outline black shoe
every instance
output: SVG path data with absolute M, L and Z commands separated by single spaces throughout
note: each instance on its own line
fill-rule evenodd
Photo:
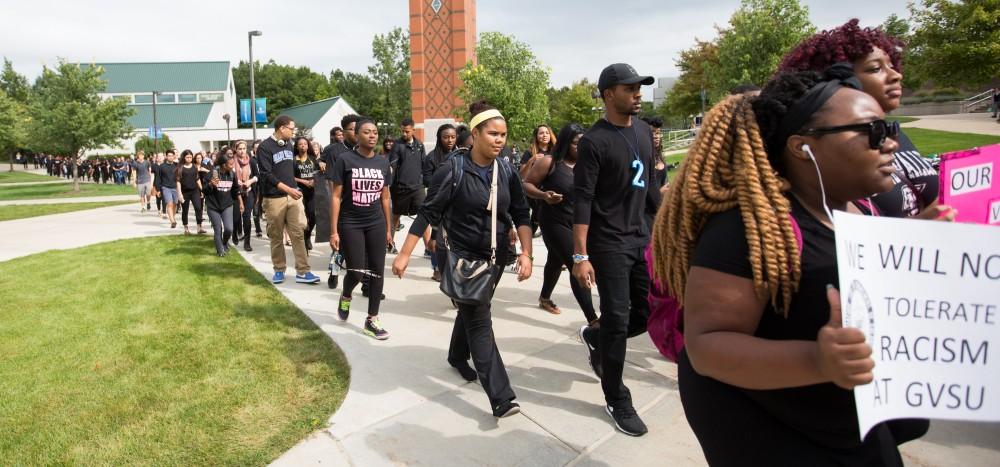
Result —
M 389 338 L 390 334 L 381 324 L 379 318 L 376 316 L 369 316 L 365 322 L 363 333 L 378 340 L 385 340 Z
M 468 361 L 461 361 L 457 362 L 450 359 L 448 361 L 450 365 L 458 371 L 462 377 L 464 379 L 469 382 L 474 382 L 478 377 L 477 372 L 469 365 Z
M 345 321 L 348 319 L 350 310 L 351 299 L 347 298 L 341 297 L 338 303 L 338 316 L 341 321 Z
M 646 434 L 648 430 L 646 426 L 642 421 L 635 410 L 630 403 L 623 404 L 618 409 L 610 405 L 606 405 L 606 412 L 612 419 L 617 429 L 626 435 L 638 437 Z
M 313 249 L 313 245 L 309 237 L 306 237 L 304 240 L 305 246 L 307 250 L 311 250 Z
M 336 289 L 338 285 L 338 276 L 333 274 L 330 274 L 327 281 L 329 290 L 330 289 Z
M 256 237 L 258 238 L 262 238 L 262 232 L 260 231 L 256 231 Z
M 238 237 L 234 235 L 231 240 L 232 240 L 233 245 L 238 247 L 239 245 L 239 241 L 240 241 L 239 237 Z
M 252 252 L 253 250 L 251 246 L 248 237 L 244 242 L 244 250 L 248 252 Z
M 512 400 L 510 401 L 504 402 L 493 408 L 493 415 L 498 418 L 503 418 L 511 416 L 520 413 L 520 405 Z
M 579 333 L 582 341 L 588 349 L 588 361 L 591 367 L 598 379 L 602 379 L 603 375 L 603 369 L 598 344 L 599 330 L 593 328 L 588 325 L 584 325 L 580 329 Z

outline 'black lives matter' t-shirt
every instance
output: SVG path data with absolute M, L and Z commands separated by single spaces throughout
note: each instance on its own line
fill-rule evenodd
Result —
M 294 177 L 300 179 L 309 180 L 313 180 L 315 175 L 318 170 L 318 165 L 314 158 L 308 155 L 305 159 L 301 160 L 297 158 L 295 159 L 294 168 Z M 314 188 L 303 185 L 299 187 L 305 197 L 311 198 L 315 192 Z
M 654 213 L 659 204 L 659 186 L 652 174 L 654 166 L 652 135 L 649 125 L 634 117 L 630 127 L 616 127 L 604 119 L 598 120 L 582 137 L 578 146 L 578 159 L 574 172 L 574 224 L 590 225 L 587 244 L 588 253 L 616 252 L 647 246 L 650 234 L 646 219 L 649 213 Z
M 830 383 L 774 390 L 750 390 L 733 386 L 695 372 L 685 351 L 678 360 L 680 391 L 686 415 L 699 435 L 709 462 L 721 465 L 814 465 L 820 464 L 855 465 L 893 465 L 895 459 L 882 457 L 883 453 L 895 453 L 895 444 L 879 426 L 861 443 L 853 393 Z M 793 295 L 787 317 L 769 303 L 763 311 L 754 336 L 762 339 L 815 341 L 819 330 L 829 321 L 829 304 L 826 298 L 826 284 L 838 285 L 838 275 L 834 232 L 812 216 L 793 197 L 792 214 L 802 234 L 801 277 L 798 290 Z M 712 216 L 702 229 L 690 265 L 751 279 L 753 275 L 743 220 L 738 207 Z M 789 457 L 806 455 L 793 461 Z
M 338 155 L 332 173 L 332 180 L 334 184 L 343 186 L 339 222 L 343 224 L 360 225 L 369 225 L 385 221 L 381 201 L 383 188 L 392 182 L 389 173 L 389 161 L 384 157 L 375 156 L 367 158 L 352 150 Z
M 926 158 L 925 159 L 906 135 L 900 132 L 898 143 L 900 148 L 894 153 L 893 164 L 897 172 L 905 175 L 909 183 L 898 175 L 893 175 L 894 187 L 887 192 L 875 195 L 871 197 L 872 202 L 878 207 L 881 215 L 889 217 L 909 217 L 918 214 L 922 208 L 931 204 L 937 199 L 939 192 L 939 178 L 938 173 Z

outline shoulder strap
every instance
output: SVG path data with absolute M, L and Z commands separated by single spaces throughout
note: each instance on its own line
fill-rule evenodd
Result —
M 497 182 L 499 175 L 498 161 L 494 160 L 494 167 L 489 198 L 488 207 L 491 213 L 491 233 L 490 237 L 491 253 L 490 263 L 495 263 L 496 259 L 496 251 L 497 247 L 496 243 L 497 227 L 497 219 L 498 215 L 497 210 L 497 201 L 498 195 Z

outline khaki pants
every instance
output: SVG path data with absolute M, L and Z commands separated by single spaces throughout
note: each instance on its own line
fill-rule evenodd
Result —
M 267 234 L 269 238 L 271 254 L 274 271 L 283 273 L 286 269 L 286 254 L 283 242 L 283 232 L 287 230 L 295 258 L 295 266 L 297 274 L 304 274 L 310 271 L 303 233 L 306 221 L 302 199 L 296 200 L 287 195 L 279 198 L 263 198 L 262 203 L 263 209 L 267 219 Z

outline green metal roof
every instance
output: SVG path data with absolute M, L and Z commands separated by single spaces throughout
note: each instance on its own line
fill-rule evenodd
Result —
M 157 123 L 162 129 L 185 127 L 205 127 L 206 123 L 213 104 L 209 103 L 193 103 L 189 104 L 166 104 L 157 106 Z M 135 129 L 144 129 L 153 126 L 153 105 L 129 105 L 130 108 L 135 109 L 135 114 L 128 120 Z M 220 128 L 225 123 L 219 123 Z
M 340 96 L 330 98 L 293 107 L 282 110 L 278 115 L 287 115 L 293 119 L 297 127 L 306 128 L 313 128 L 324 115 L 340 100 Z M 273 127 L 273 120 L 268 126 Z
M 154 63 L 99 63 L 93 64 L 104 68 L 103 79 L 109 83 L 105 92 L 111 93 L 149 92 L 154 90 L 165 92 L 196 91 L 228 91 L 228 74 L 231 66 L 227 60 L 217 62 L 176 62 Z M 80 64 L 85 67 L 90 64 Z

